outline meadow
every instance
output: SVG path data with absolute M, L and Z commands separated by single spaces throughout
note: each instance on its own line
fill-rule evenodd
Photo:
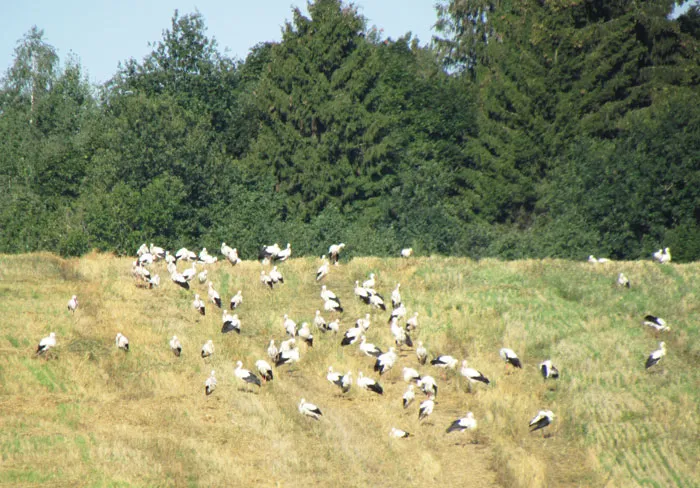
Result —
M 221 311 L 208 302 L 206 317 L 191 308 L 194 292 L 206 299 L 206 286 L 193 281 L 190 292 L 174 286 L 161 262 L 151 267 L 163 280 L 155 290 L 137 286 L 131 274 L 131 258 L 93 253 L 78 259 L 62 259 L 50 254 L 0 255 L 0 486 L 291 486 L 314 483 L 319 486 L 624 487 L 700 487 L 700 343 L 700 264 L 660 265 L 647 261 L 598 264 L 555 260 L 504 261 L 441 257 L 343 259 L 321 283 L 315 281 L 318 258 L 293 258 L 279 265 L 286 282 L 271 290 L 259 283 L 261 263 L 248 260 L 234 267 L 225 261 L 206 267 L 225 304 L 241 288 L 242 334 L 221 334 Z M 466 360 L 491 380 L 491 385 L 475 385 L 471 394 L 459 372 L 418 365 L 413 349 L 402 348 L 397 366 L 380 378 L 372 370 L 373 362 L 353 345 L 340 348 L 341 333 L 370 311 L 372 320 L 367 339 L 386 350 L 393 342 L 387 323 L 389 312 L 373 310 L 353 296 L 354 280 L 365 280 L 371 271 L 376 274 L 377 289 L 387 300 L 398 281 L 409 314 L 419 312 L 419 326 L 412 339 L 425 342 L 430 355 L 447 354 Z M 242 387 L 233 374 L 236 359 L 249 369 L 265 355 L 269 340 L 284 340 L 283 315 L 309 323 L 323 303 L 319 296 L 322 282 L 339 295 L 344 307 L 339 335 L 314 330 L 314 347 L 300 344 L 301 362 L 276 368 L 274 381 L 259 387 Z M 403 410 L 401 367 L 410 366 L 435 377 L 440 388 L 434 414 L 419 423 L 416 403 Z M 346 396 L 324 378 L 330 364 L 338 371 L 363 371 L 383 384 L 384 396 L 353 388 Z M 446 434 L 449 423 L 472 410 L 479 424 L 476 431 Z M 540 409 L 551 409 L 557 417 L 544 431 L 529 433 L 528 422 Z M 524 369 L 508 373 L 498 354 L 500 347 L 516 350 Z M 548 357 L 561 370 L 560 380 L 544 382 L 536 366 Z M 301 397 L 319 406 L 324 415 L 318 422 L 298 414 L 297 405 Z M 664 317 L 672 330 L 660 334 L 641 324 L 648 313 Z M 644 361 L 663 339 L 669 354 L 656 366 L 645 371 Z M 44 357 L 34 355 L 38 341 L 54 331 L 59 344 Z M 211 396 L 204 395 L 204 381 L 214 368 L 219 384 Z M 183 356 L 175 358 L 167 344 L 174 333 L 183 341 Z M 117 331 L 131 340 L 128 354 L 114 347 Z M 217 349 L 211 358 L 201 359 L 200 348 L 210 338 Z M 390 439 L 391 426 L 413 433 L 408 439 Z M 632 280 L 630 289 L 615 286 L 621 270 Z M 81 304 L 73 316 L 65 305 L 74 293 Z

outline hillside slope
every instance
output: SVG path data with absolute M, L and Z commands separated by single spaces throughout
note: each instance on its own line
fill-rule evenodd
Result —
M 213 486 L 218 485 L 299 486 L 303 483 L 344 486 L 402 485 L 455 486 L 694 486 L 700 478 L 697 411 L 700 379 L 698 264 L 658 266 L 650 262 L 616 262 L 598 265 L 551 260 L 510 262 L 448 258 L 354 259 L 333 268 L 322 283 L 338 294 L 346 311 L 341 314 L 324 313 L 314 259 L 294 259 L 279 265 L 286 282 L 270 291 L 260 283 L 260 262 L 218 263 L 207 269 L 225 304 L 241 288 L 245 300 L 237 312 L 243 324 L 241 335 L 221 333 L 221 311 L 208 301 L 206 317 L 191 308 L 194 292 L 207 299 L 207 287 L 193 280 L 190 292 L 174 286 L 161 263 L 151 269 L 162 276 L 161 287 L 151 290 L 135 286 L 129 259 L 97 254 L 67 261 L 48 254 L 0 256 L 0 294 L 3 320 L 0 335 L 1 486 Z M 387 324 L 389 312 L 371 310 L 353 295 L 354 280 L 362 281 L 374 271 L 378 290 L 387 301 L 398 282 L 409 315 L 419 312 L 419 326 L 412 338 L 425 342 L 431 357 L 447 353 L 482 371 L 492 382 L 469 389 L 457 372 L 419 365 L 413 349 L 404 347 L 394 369 L 380 377 L 356 345 L 339 347 L 343 332 L 369 311 L 372 323 L 366 338 L 385 350 L 394 343 Z M 312 326 L 313 348 L 300 343 L 301 362 L 276 368 L 274 381 L 261 387 L 243 386 L 234 376 L 236 359 L 252 370 L 257 359 L 265 358 L 269 340 L 284 341 L 283 316 L 311 323 L 318 308 L 326 319 L 341 317 L 341 334 L 323 334 Z M 403 365 L 436 377 L 440 389 L 433 415 L 419 423 L 416 402 L 404 411 L 401 405 Z M 337 371 L 363 372 L 383 384 L 383 396 L 354 388 L 345 396 L 325 379 L 330 365 Z M 541 409 L 553 410 L 557 418 L 544 432 L 528 433 L 527 422 Z M 471 410 L 479 423 L 476 432 L 444 433 L 448 425 Z M 507 373 L 497 351 L 505 346 L 518 352 L 524 369 Z M 562 373 L 558 381 L 543 382 L 536 364 L 550 357 Z M 319 406 L 324 415 L 319 422 L 300 416 L 296 406 L 302 397 Z M 657 334 L 640 323 L 648 312 L 665 318 L 672 330 Z M 59 345 L 43 358 L 34 355 L 38 340 L 55 331 Z M 669 353 L 658 365 L 645 372 L 644 360 L 664 339 Z M 211 397 L 204 394 L 204 382 L 213 368 L 219 383 Z M 184 344 L 181 358 L 174 357 L 167 344 L 175 333 Z M 113 340 L 118 331 L 130 338 L 130 352 L 118 351 Z M 201 359 L 200 348 L 210 338 L 217 348 L 212 358 Z M 620 270 L 633 281 L 630 290 L 614 286 Z M 391 426 L 413 433 L 409 439 L 389 439 Z M 73 293 L 81 303 L 73 316 L 65 305 Z

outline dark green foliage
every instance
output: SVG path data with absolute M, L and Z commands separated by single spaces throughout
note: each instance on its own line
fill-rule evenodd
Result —
M 207 36 L 202 14 L 174 15 L 170 27 L 143 60 L 127 60 L 99 91 L 88 85 L 79 64 L 71 58 L 63 67 L 38 28 L 31 29 L 18 45 L 15 60 L 0 83 L 0 252 L 47 250 L 75 256 L 94 249 L 132 254 L 144 241 L 174 250 L 182 246 L 217 250 L 223 241 L 237 248 L 243 258 L 255 258 L 260 244 L 291 242 L 295 255 L 324 255 L 332 242 L 346 242 L 345 256 L 396 254 L 405 246 L 420 254 L 438 253 L 511 259 L 549 256 L 584 259 L 591 253 L 614 258 L 646 258 L 660 247 L 671 247 L 675 261 L 700 259 L 700 110 L 697 104 L 700 61 L 697 6 L 676 19 L 669 19 L 673 1 L 614 2 L 445 0 L 438 4 L 437 42 L 423 48 L 409 36 L 385 40 L 351 5 L 340 0 L 317 0 L 309 4 L 308 18 L 295 8 L 279 43 L 258 43 L 244 62 L 219 53 L 216 40 Z

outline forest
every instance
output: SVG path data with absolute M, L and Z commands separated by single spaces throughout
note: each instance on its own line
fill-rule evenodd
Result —
M 648 259 L 657 248 L 670 247 L 676 262 L 700 260 L 700 8 L 696 5 L 672 19 L 673 0 L 441 0 L 433 40 L 423 46 L 409 33 L 398 39 L 385 38 L 360 15 L 353 4 L 339 0 L 309 2 L 308 15 L 292 9 L 280 43 L 257 43 L 245 60 L 228 58 L 210 36 L 201 13 L 174 14 L 170 25 L 143 60 L 127 59 L 105 85 L 91 86 L 79 61 L 59 58 L 39 27 L 32 27 L 17 44 L 13 63 L 0 78 L 0 253 L 23 253 L 44 250 L 72 257 L 95 250 L 132 255 L 144 241 L 174 250 L 182 246 L 218 248 L 222 241 L 237 247 L 243 259 L 255 258 L 261 244 L 292 242 L 295 255 L 322 255 L 331 242 L 346 242 L 346 255 L 397 255 L 402 247 L 413 247 L 415 253 L 510 259 L 555 257 L 580 260 L 592 254 L 613 259 Z

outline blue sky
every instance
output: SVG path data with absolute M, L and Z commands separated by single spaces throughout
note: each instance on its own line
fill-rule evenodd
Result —
M 221 52 L 228 48 L 229 56 L 245 59 L 249 49 L 259 42 L 281 40 L 281 28 L 292 16 L 292 6 L 298 6 L 306 13 L 306 0 L 191 0 L 187 1 L 147 0 L 94 1 L 80 0 L 12 0 L 3 6 L 0 18 L 0 73 L 4 74 L 11 65 L 17 41 L 34 25 L 44 30 L 44 39 L 56 48 L 63 63 L 71 51 L 78 57 L 83 68 L 88 72 L 90 81 L 97 83 L 104 82 L 115 73 L 119 62 L 132 58 L 140 60 L 150 51 L 148 43 L 160 40 L 164 29 L 168 28 L 175 9 L 184 14 L 198 10 L 205 18 L 208 36 L 216 38 Z M 385 37 L 397 38 L 409 31 L 425 45 L 432 37 L 431 29 L 436 20 L 434 5 L 436 0 L 359 0 L 354 2 L 368 21 L 368 25 L 383 28 Z

